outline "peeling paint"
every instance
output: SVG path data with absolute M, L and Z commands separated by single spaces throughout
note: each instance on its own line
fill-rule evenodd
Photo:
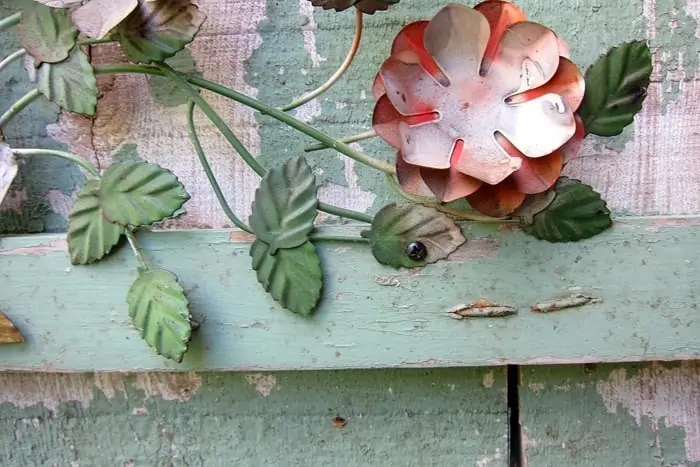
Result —
M 259 393 L 264 397 L 268 397 L 270 395 L 277 385 L 277 380 L 274 375 L 252 374 L 250 375 L 246 375 L 245 378 L 246 382 L 255 388 L 255 390 Z
M 476 462 L 476 467 L 486 467 L 492 465 L 494 461 L 501 460 L 502 456 L 500 449 L 496 449 L 495 453 L 491 455 L 486 455 L 479 458 Z
M 483 379 L 483 386 L 486 388 L 492 388 L 494 384 L 494 373 L 493 371 L 489 371 L 484 374 Z
M 136 374 L 133 384 L 133 388 L 142 389 L 147 397 L 160 397 L 166 400 L 175 400 L 181 402 L 187 401 L 196 395 L 202 384 L 202 377 L 197 373 L 191 371 L 186 373 L 142 373 Z
M 318 29 L 318 25 L 314 17 L 314 6 L 307 0 L 299 0 L 299 13 L 305 22 L 302 26 L 302 32 L 304 47 L 312 62 L 312 66 L 315 68 L 319 68 L 321 63 L 328 60 L 317 52 L 315 31 Z
M 60 238 L 49 242 L 48 245 L 39 245 L 28 247 L 24 247 L 6 250 L 0 250 L 0 255 L 17 255 L 42 256 L 54 252 L 67 252 L 67 242 L 65 238 Z
M 685 431 L 685 441 L 686 455 L 689 461 L 700 462 L 700 399 L 700 373 L 693 364 L 684 362 L 679 367 L 667 368 L 658 363 L 653 363 L 642 369 L 635 376 L 629 376 L 625 368 L 613 370 L 607 380 L 597 382 L 597 391 L 601 396 L 608 411 L 616 414 L 620 408 L 628 411 L 640 426 L 643 420 L 653 429 L 659 431 L 661 419 L 664 427 L 682 427 Z M 680 387 L 685 387 L 681 394 L 676 390 Z M 683 380 L 685 384 L 679 385 L 678 380 Z

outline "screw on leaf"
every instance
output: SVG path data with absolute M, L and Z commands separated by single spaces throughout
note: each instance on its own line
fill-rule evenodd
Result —
M 422 242 L 418 241 L 414 241 L 409 244 L 406 249 L 406 253 L 409 258 L 414 261 L 424 261 L 428 255 L 428 251 L 426 247 Z

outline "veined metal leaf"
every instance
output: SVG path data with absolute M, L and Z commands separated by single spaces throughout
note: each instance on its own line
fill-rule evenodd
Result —
M 73 26 L 68 10 L 52 8 L 36 3 L 28 3 L 22 12 L 19 30 L 21 44 L 34 59 L 36 67 L 44 62 L 53 63 L 60 62 L 68 58 L 71 51 L 75 46 L 78 34 L 78 30 Z
M 357 8 L 361 11 L 368 14 L 372 14 L 380 10 L 387 10 L 392 5 L 399 3 L 400 0 L 310 0 L 314 6 L 319 6 L 325 9 L 333 9 L 337 11 L 342 11 L 353 6 Z
M 78 193 L 68 220 L 68 233 L 67 240 L 70 257 L 72 264 L 88 264 L 99 260 L 109 253 L 118 242 L 124 231 L 124 227 L 111 222 L 104 217 L 99 195 L 100 185 L 99 180 L 88 180 Z
M 270 246 L 257 238 L 252 245 L 250 253 L 253 261 L 253 268 L 257 273 L 258 280 L 267 292 L 284 307 L 294 313 L 308 316 L 313 313 L 320 298 L 323 285 L 322 271 L 319 257 L 313 244 L 309 241 L 295 248 L 283 249 L 272 255 Z
M 4 344 L 8 344 L 19 343 L 24 342 L 24 338 L 21 333 L 7 317 L 7 316 L 0 312 L 0 345 Z
M 192 331 L 189 303 L 175 275 L 164 269 L 153 269 L 145 271 L 140 271 L 138 277 L 129 290 L 127 297 L 129 315 L 141 336 L 159 355 L 177 362 L 181 362 L 188 348 Z
M 113 164 L 105 171 L 100 184 L 100 201 L 105 217 L 111 221 L 124 226 L 144 226 L 159 222 L 174 215 L 190 197 L 185 188 L 173 173 L 155 164 L 137 161 L 128 161 Z
M 73 11 L 71 15 L 73 22 L 78 28 L 83 33 L 89 37 L 100 39 L 106 36 L 116 27 L 126 19 L 136 8 L 138 4 L 138 0 L 91 0 Z
M 76 46 L 72 51 L 67 59 L 57 63 L 43 63 L 38 69 L 36 75 L 37 89 L 52 102 L 69 111 L 89 115 L 94 115 L 96 110 L 98 90 L 94 71 L 86 54 Z
M 174 107 L 188 103 L 190 99 L 188 95 L 182 88 L 167 77 L 159 76 L 148 76 L 151 95 L 156 103 L 166 107 Z M 202 73 L 197 71 L 195 61 L 188 49 L 185 48 L 164 62 L 176 71 L 189 77 L 197 76 L 201 77 Z
M 369 239 L 372 246 L 372 252 L 379 263 L 397 268 L 403 267 L 408 268 L 422 266 L 428 263 L 432 263 L 447 257 L 466 241 L 460 229 L 453 220 L 435 209 L 415 204 L 392 204 L 384 207 L 375 215 L 371 230 L 362 232 L 362 236 Z M 423 254 L 415 254 L 420 253 L 419 249 L 424 249 Z
M 317 190 L 315 177 L 309 165 L 303 157 L 296 157 L 289 160 L 284 164 L 269 171 L 256 191 L 255 198 L 252 208 L 252 214 L 249 219 L 251 227 L 257 237 L 270 246 L 270 254 L 275 255 L 279 249 L 294 248 L 304 244 L 313 230 L 318 207 Z
M 190 0 L 139 0 L 139 5 L 116 30 L 117 36 L 124 52 L 130 61 L 138 63 L 160 62 L 174 55 L 194 39 L 206 17 Z
M 0 206 L 18 172 L 18 166 L 11 149 L 8 145 L 0 143 Z

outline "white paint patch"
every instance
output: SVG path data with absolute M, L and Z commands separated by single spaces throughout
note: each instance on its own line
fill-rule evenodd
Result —
M 348 187 L 344 187 L 333 184 L 328 184 L 319 188 L 319 196 L 322 201 L 335 205 L 345 206 L 356 211 L 364 212 L 373 205 L 376 195 L 368 191 L 363 190 L 359 185 L 359 180 L 356 171 L 356 162 L 346 156 L 338 155 L 344 164 L 344 176 Z M 362 151 L 362 147 L 357 143 L 349 145 L 358 151 Z M 326 216 L 320 217 L 322 219 Z
M 492 388 L 494 384 L 494 375 L 493 371 L 488 371 L 490 372 L 485 373 L 483 377 L 483 386 L 486 388 Z
M 133 383 L 133 388 L 142 389 L 147 397 L 157 396 L 167 400 L 175 400 L 181 402 L 186 401 L 194 397 L 202 385 L 202 377 L 197 373 L 190 372 L 186 373 L 141 373 L 137 374 Z
M 686 13 L 692 17 L 696 22 L 697 24 L 695 36 L 700 39 L 700 0 L 687 0 L 686 2 L 685 9 Z
M 271 375 L 255 374 L 245 375 L 246 382 L 255 388 L 256 391 L 264 397 L 268 397 L 270 395 L 277 385 L 277 381 L 275 376 Z
M 647 26 L 647 38 L 651 40 L 656 39 L 658 32 L 656 26 L 656 0 L 644 0 L 643 7 L 643 15 L 646 20 Z
M 479 458 L 476 462 L 476 467 L 486 467 L 493 464 L 491 463 L 502 458 L 502 453 L 501 455 L 500 449 L 496 449 L 495 453 L 492 455 L 486 455 Z
M 527 385 L 533 392 L 538 393 L 543 392 L 546 388 L 545 384 L 541 383 L 531 382 Z
M 607 410 L 612 413 L 617 413 L 620 407 L 632 415 L 638 424 L 646 423 L 654 430 L 658 430 L 661 420 L 665 427 L 682 427 L 685 431 L 685 450 L 688 461 L 700 462 L 700 365 L 692 362 L 682 362 L 680 367 L 667 369 L 658 363 L 653 363 L 641 370 L 634 376 L 628 378 L 625 368 L 612 371 L 607 381 L 598 381 L 597 390 L 602 397 Z
M 299 0 L 299 13 L 306 23 L 302 25 L 302 32 L 304 47 L 312 62 L 312 67 L 317 68 L 320 66 L 321 62 L 325 62 L 327 59 L 319 54 L 317 50 L 315 32 L 318 28 L 318 25 L 315 20 L 314 15 L 314 6 L 307 0 Z
M 317 98 L 312 100 L 299 107 L 295 111 L 295 118 L 305 123 L 311 123 L 315 119 L 322 115 L 322 108 L 320 103 Z

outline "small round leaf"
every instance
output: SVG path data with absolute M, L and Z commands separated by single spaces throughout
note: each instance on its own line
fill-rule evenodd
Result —
M 68 10 L 52 8 L 33 2 L 28 4 L 22 12 L 19 30 L 21 44 L 34 59 L 37 66 L 43 62 L 54 63 L 61 62 L 67 58 L 77 42 L 78 31 L 72 24 Z
M 525 222 L 521 224 L 525 232 L 537 238 L 551 242 L 572 242 L 592 237 L 611 227 L 612 223 L 610 212 L 601 196 L 590 187 L 577 180 L 561 177 L 554 189 L 556 196 L 549 206 L 532 217 L 531 223 Z
M 586 90 L 583 101 L 578 112 L 583 121 L 586 132 L 601 136 L 614 136 L 619 134 L 634 121 L 634 117 L 641 109 L 646 96 L 653 68 L 651 53 L 646 42 L 634 41 L 611 49 L 597 60 L 587 71 L 585 75 Z
M 169 171 L 155 164 L 137 161 L 127 161 L 111 165 L 104 173 L 100 187 L 100 200 L 106 218 L 120 225 L 143 226 L 162 221 L 175 215 L 190 197 L 176 176 Z
M 123 51 L 130 61 L 137 63 L 161 62 L 174 55 L 192 41 L 207 17 L 189 0 L 141 0 L 137 8 L 116 28 L 117 38 L 121 45 Z
M 51 101 L 69 111 L 89 115 L 95 115 L 96 109 L 98 92 L 96 78 L 88 57 L 77 45 L 72 51 L 67 59 L 57 63 L 43 62 L 36 72 L 37 89 Z
M 175 275 L 166 270 L 158 269 L 140 271 L 138 277 L 129 290 L 127 300 L 129 315 L 141 336 L 159 355 L 177 362 L 181 362 L 188 348 L 192 330 L 189 303 Z
M 108 254 L 117 243 L 124 232 L 124 227 L 109 221 L 104 217 L 99 196 L 100 184 L 99 180 L 88 180 L 78 193 L 68 220 L 68 232 L 67 241 L 71 263 L 83 265 L 98 261 Z
M 322 7 L 324 9 L 333 9 L 337 11 L 342 11 L 354 6 L 364 13 L 372 14 L 380 10 L 387 10 L 391 5 L 398 4 L 400 0 L 310 0 L 313 5 Z
M 379 263 L 397 268 L 406 268 L 417 267 L 446 258 L 466 241 L 460 229 L 453 220 L 444 214 L 432 208 L 414 204 L 389 204 L 383 208 L 375 215 L 371 230 L 362 232 L 362 236 L 369 239 L 372 246 L 372 253 Z M 423 247 L 426 251 L 422 252 Z M 419 250 L 422 254 L 418 255 Z
M 263 179 L 256 192 L 251 215 L 249 220 L 252 229 L 257 237 L 270 246 L 270 254 L 275 255 L 279 249 L 292 248 L 298 247 L 308 241 L 309 234 L 313 231 L 318 205 L 316 181 L 312 170 L 303 157 L 296 157 L 289 160 L 283 165 L 270 170 Z
M 250 253 L 252 258 L 253 268 L 257 273 L 257 279 L 267 292 L 284 307 L 294 313 L 309 316 L 313 313 L 320 298 L 323 285 L 322 271 L 319 257 L 313 244 L 309 241 L 294 248 L 280 250 L 273 256 L 270 246 L 257 238 L 252 245 Z

